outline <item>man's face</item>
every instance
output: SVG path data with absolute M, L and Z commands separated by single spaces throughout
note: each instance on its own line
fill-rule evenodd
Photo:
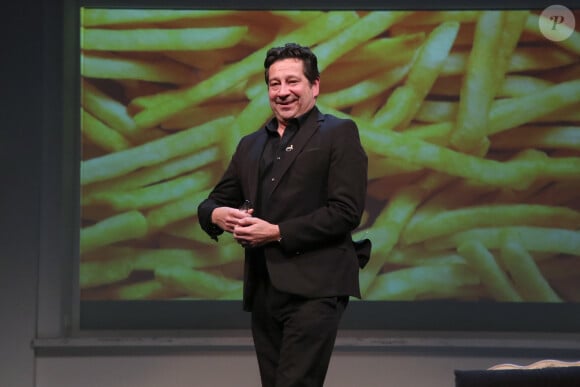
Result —
M 302 60 L 291 58 L 274 62 L 269 68 L 269 79 L 268 88 L 270 104 L 271 108 L 279 122 L 285 125 L 290 119 L 298 117 L 308 111 L 315 105 L 316 99 L 319 93 L 319 80 L 316 80 L 312 85 L 308 80 L 304 74 Z

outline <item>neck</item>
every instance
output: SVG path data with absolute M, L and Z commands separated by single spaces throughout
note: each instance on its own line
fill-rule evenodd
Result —
M 278 120 L 278 124 L 277 131 L 280 136 L 281 137 L 282 137 L 286 128 L 288 123 L 280 120 Z

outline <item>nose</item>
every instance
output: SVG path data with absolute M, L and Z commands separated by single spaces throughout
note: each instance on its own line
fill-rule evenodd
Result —
M 278 95 L 281 96 L 285 96 L 289 94 L 289 89 L 288 84 L 284 83 L 281 83 L 279 88 L 278 91 Z

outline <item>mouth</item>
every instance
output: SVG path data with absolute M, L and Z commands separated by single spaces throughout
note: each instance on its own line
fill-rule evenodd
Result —
M 290 101 L 277 101 L 277 104 L 283 107 L 289 106 L 295 104 L 296 100 L 292 100 Z

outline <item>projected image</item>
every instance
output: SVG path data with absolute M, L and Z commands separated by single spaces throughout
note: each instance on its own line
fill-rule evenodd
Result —
M 220 178 L 241 136 L 259 129 L 271 116 L 263 70 L 266 49 L 289 42 L 310 46 L 319 59 L 321 90 L 317 103 L 321 111 L 356 120 L 369 160 L 369 186 L 365 216 L 353 239 L 371 238 L 374 247 L 371 261 L 359 274 L 364 301 L 400 301 L 433 300 L 524 302 L 580 302 L 580 34 L 556 18 L 550 31 L 563 31 L 563 40 L 541 29 L 540 11 L 331 11 L 233 11 L 81 9 L 81 67 L 82 125 L 80 268 L 81 300 L 241 300 L 244 250 L 226 233 L 217 244 L 197 225 L 196 208 Z

